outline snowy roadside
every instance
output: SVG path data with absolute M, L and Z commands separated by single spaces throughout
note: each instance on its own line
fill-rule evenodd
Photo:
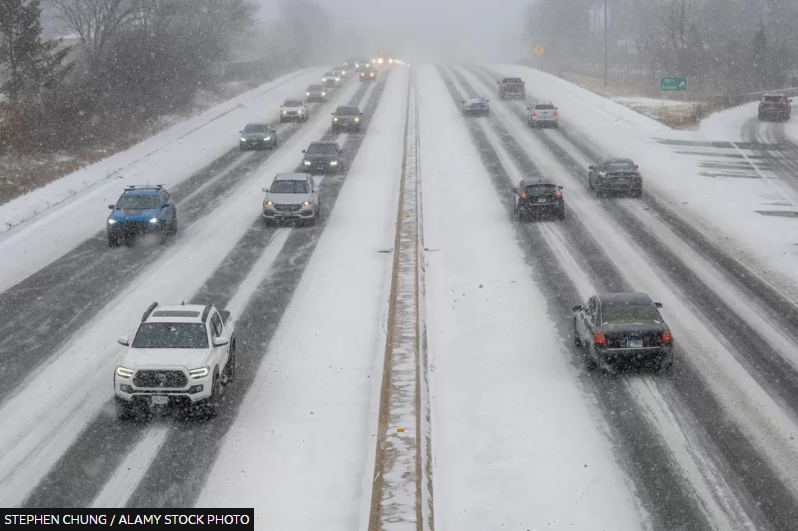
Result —
M 234 145 L 232 141 L 238 129 L 223 132 L 227 134 L 211 136 L 206 126 L 224 118 L 226 122 L 234 115 L 242 124 L 254 115 L 265 118 L 276 113 L 276 107 L 269 108 L 270 113 L 264 113 L 260 106 L 264 96 L 272 96 L 279 89 L 303 85 L 298 80 L 310 82 L 319 76 L 320 68 L 312 68 L 288 74 L 208 109 L 196 116 L 176 124 L 126 150 L 69 174 L 47 185 L 0 206 L 0 234 L 53 208 L 66 202 L 102 182 L 110 180 L 123 180 L 129 177 L 175 181 L 166 177 L 170 173 L 180 172 L 184 176 L 206 164 Z M 189 163 L 176 164 L 175 160 L 182 157 L 188 159 Z M 294 92 L 279 93 L 284 98 Z M 176 146 L 183 149 L 177 153 Z
M 301 280 L 270 345 L 269 352 L 224 441 L 220 453 L 196 506 L 201 507 L 257 507 L 257 528 L 302 530 L 363 530 L 367 529 L 376 443 L 377 413 L 386 337 L 384 330 L 390 286 L 391 254 L 383 252 L 394 245 L 398 179 L 401 164 L 408 76 L 405 69 L 393 71 L 364 139 Z
M 754 154 L 735 146 L 721 147 L 711 144 L 728 138 L 708 138 L 707 134 L 723 133 L 727 128 L 718 117 L 708 121 L 716 124 L 697 132 L 673 130 L 628 108 L 554 76 L 525 67 L 510 65 L 495 66 L 502 74 L 520 76 L 526 80 L 528 95 L 553 101 L 559 106 L 561 128 L 571 136 L 595 147 L 606 156 L 631 157 L 640 166 L 648 194 L 654 195 L 712 239 L 729 253 L 794 300 L 798 300 L 798 220 L 778 213 L 798 211 L 798 192 L 772 174 L 763 172 L 756 163 Z M 738 108 L 727 112 L 745 113 L 750 111 Z M 558 132 L 549 132 L 555 138 Z

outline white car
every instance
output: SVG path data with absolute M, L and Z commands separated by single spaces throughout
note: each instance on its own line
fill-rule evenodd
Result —
M 556 128 L 558 127 L 558 109 L 552 102 L 536 102 L 528 107 L 528 125 L 532 128 L 549 125 Z
M 312 176 L 307 173 L 282 173 L 275 177 L 270 188 L 262 188 L 266 195 L 263 202 L 263 221 L 265 225 L 275 222 L 285 220 L 303 221 L 307 223 L 316 223 L 320 214 L 318 188 L 315 184 Z
M 287 98 L 281 107 L 281 112 L 280 119 L 281 123 L 289 121 L 300 121 L 304 122 L 307 121 L 309 114 L 308 106 L 304 99 L 298 98 Z
M 326 87 L 339 87 L 341 84 L 341 75 L 333 71 L 329 71 L 323 75 L 322 80 L 322 84 Z
M 213 419 L 218 412 L 222 388 L 234 380 L 235 372 L 235 349 L 236 343 L 234 321 L 229 312 L 217 310 L 213 305 L 187 305 L 159 306 L 156 301 L 147 309 L 132 337 L 120 336 L 117 341 L 128 348 L 115 370 L 114 379 L 115 399 L 118 419 L 125 420 L 155 410 L 170 408 L 187 408 L 198 411 Z

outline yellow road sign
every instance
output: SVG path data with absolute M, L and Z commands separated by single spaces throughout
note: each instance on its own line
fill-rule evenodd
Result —
M 536 55 L 539 56 L 543 54 L 544 52 L 544 47 L 540 45 L 536 45 L 533 50 Z

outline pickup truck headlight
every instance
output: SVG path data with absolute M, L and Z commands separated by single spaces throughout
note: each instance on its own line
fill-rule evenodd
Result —
M 155 218 L 152 218 L 148 221 L 152 224 L 157 224 L 159 220 L 157 217 L 153 217 Z
M 359 117 L 355 117 L 354 120 L 355 122 L 359 122 Z
M 114 219 L 109 219 L 108 222 L 109 225 L 113 225 L 117 223 L 118 222 Z
M 197 369 L 189 370 L 189 374 L 192 379 L 199 379 L 205 377 L 210 373 L 210 369 L 207 367 L 203 367 Z
M 330 164 L 332 166 L 336 166 L 338 165 L 338 161 L 331 161 Z
M 266 137 L 262 140 L 267 141 L 271 140 L 271 139 L 270 135 L 269 137 Z
M 134 371 L 130 369 L 126 368 L 122 366 L 118 366 L 116 370 L 116 374 L 121 377 L 124 378 L 128 379 L 132 377 L 134 373 Z
M 304 165 L 308 166 L 312 164 L 311 163 L 310 161 L 304 161 Z
M 270 200 L 265 202 L 266 206 L 273 206 L 274 204 L 274 202 Z
M 310 202 L 308 201 L 304 201 L 302 204 L 305 206 L 309 206 L 310 204 Z

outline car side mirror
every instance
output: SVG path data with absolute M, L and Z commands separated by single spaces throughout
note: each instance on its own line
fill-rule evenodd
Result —
M 461 100 L 461 103 L 465 103 L 465 100 Z
M 230 343 L 230 339 L 226 336 L 220 336 L 213 339 L 213 345 L 217 347 L 220 347 L 226 345 Z
M 269 188 L 265 187 L 263 187 L 262 190 L 263 192 L 268 193 L 269 193 Z
M 657 308 L 661 308 L 663 307 L 662 303 L 656 302 L 655 301 L 655 305 Z
M 116 209 L 115 208 L 115 205 L 111 204 L 107 206 L 109 207 L 108 208 L 112 210 Z
M 306 153 L 306 150 L 302 150 L 302 153 Z
M 239 134 L 243 134 L 243 131 L 239 131 Z
M 512 193 L 515 193 L 516 192 L 516 188 L 512 187 L 509 187 L 509 191 Z
M 595 170 L 597 168 L 593 165 L 591 165 L 587 167 L 589 168 L 587 169 L 591 170 Z
M 583 310 L 583 306 L 579 305 L 572 307 L 572 311 L 577 312 Z
M 563 190 L 565 188 L 562 186 L 557 186 L 558 191 L 559 190 Z
M 330 114 L 333 116 L 335 116 L 335 113 L 333 112 Z
M 129 346 L 129 337 L 125 335 L 121 335 L 117 337 L 117 342 L 121 345 L 125 346 Z
M 361 116 L 363 116 L 365 114 L 361 112 L 361 113 L 358 114 Z
M 639 166 L 637 165 L 635 165 L 635 169 L 639 169 Z

